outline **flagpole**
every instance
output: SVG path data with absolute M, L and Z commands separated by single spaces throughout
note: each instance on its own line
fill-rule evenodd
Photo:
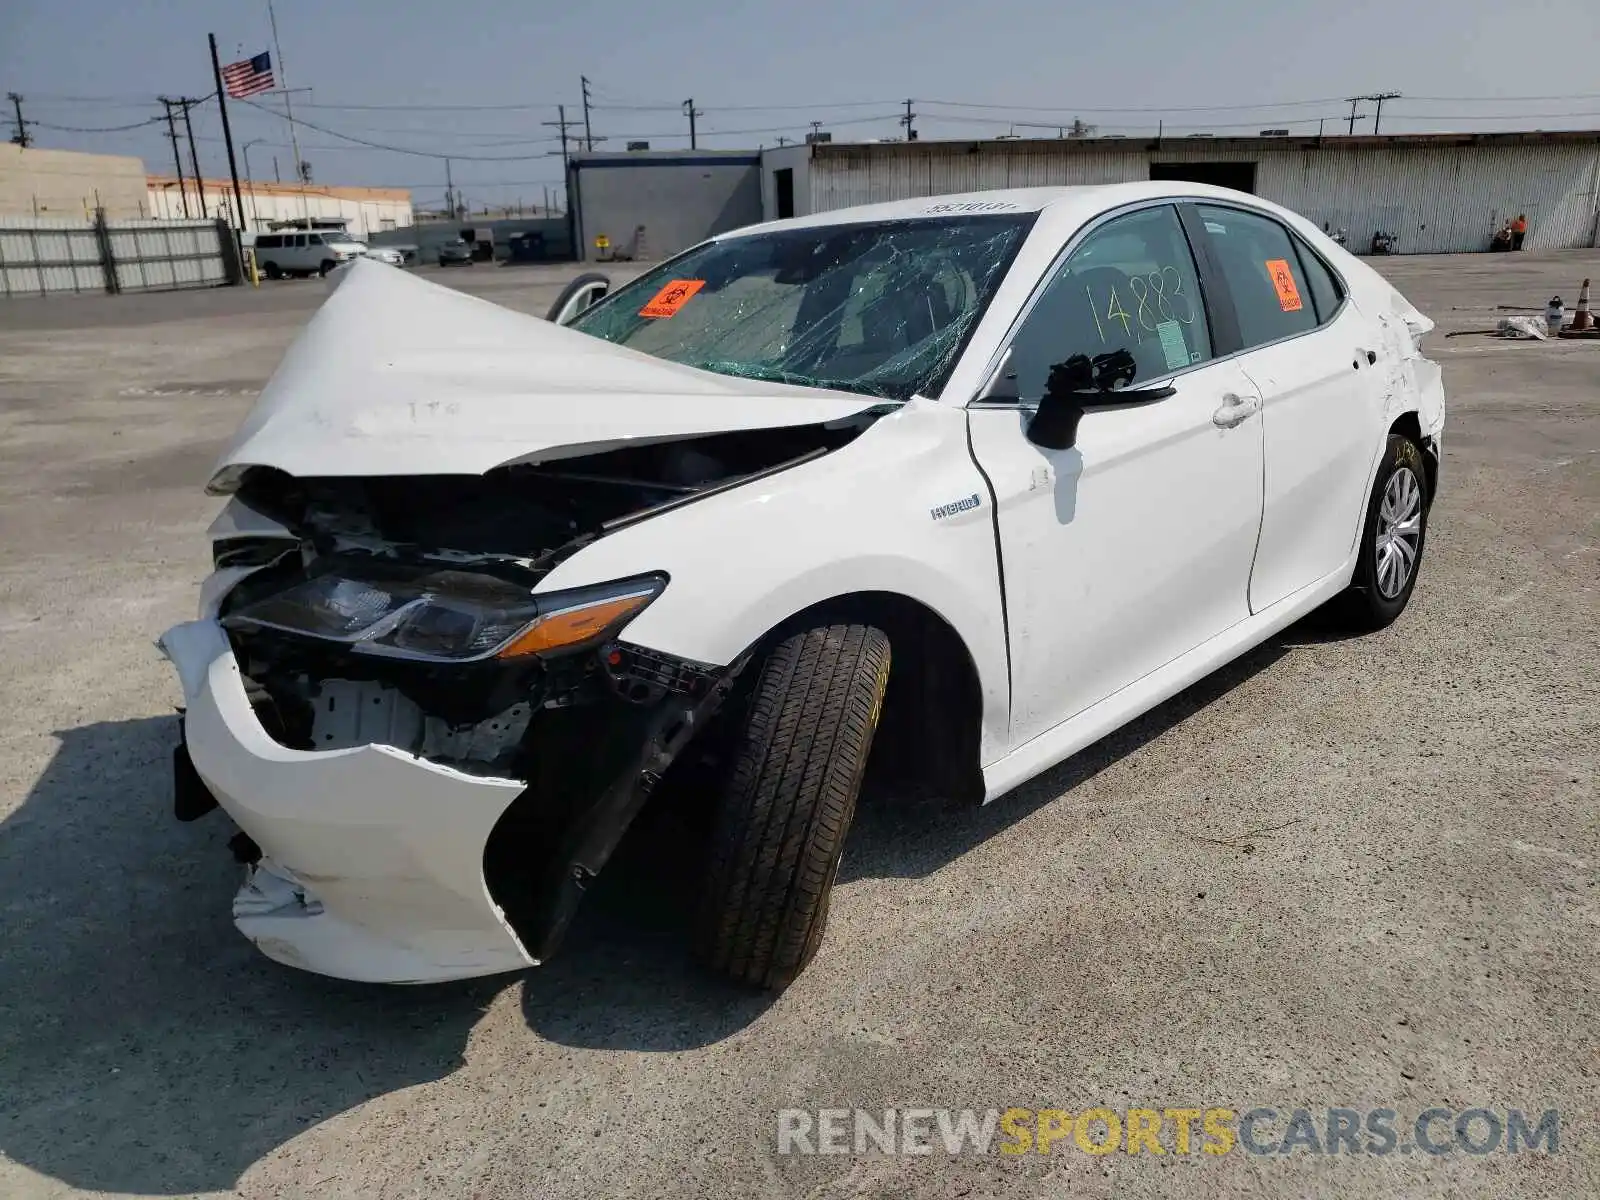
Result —
M 285 66 L 280 44 L 272 0 L 267 0 L 267 5 L 277 67 L 278 79 L 284 94 L 285 104 L 295 162 L 294 168 L 302 200 L 302 213 L 307 233 L 311 227 L 308 201 L 302 167 Z
M 221 74 L 215 34 L 208 34 L 209 46 L 224 136 L 239 219 L 238 228 L 242 236 L 247 226 L 227 108 L 227 94 Z

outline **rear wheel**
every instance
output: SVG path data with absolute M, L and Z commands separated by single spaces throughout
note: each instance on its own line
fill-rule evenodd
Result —
M 1361 536 L 1360 553 L 1350 587 L 1337 601 L 1340 615 L 1348 625 L 1359 630 L 1378 630 L 1392 623 L 1407 606 L 1416 582 L 1425 544 L 1430 500 L 1427 489 L 1428 477 L 1421 449 L 1411 439 L 1399 434 L 1391 434 L 1376 476 Z
M 890 670 L 890 645 L 883 631 L 862 625 L 832 625 L 798 632 L 775 646 L 763 662 L 740 730 L 732 769 L 724 782 L 713 834 L 708 875 L 697 930 L 698 953 L 710 967 L 742 983 L 777 990 L 792 982 L 815 954 L 826 925 L 830 894 L 861 785 Z

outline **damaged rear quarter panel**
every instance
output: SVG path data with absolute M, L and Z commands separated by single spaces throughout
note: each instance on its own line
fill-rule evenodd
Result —
M 968 454 L 964 410 L 917 398 L 879 421 L 848 445 L 820 458 L 612 532 L 564 561 L 539 586 L 540 593 L 597 583 L 646 571 L 664 571 L 671 581 L 658 599 L 623 630 L 622 640 L 698 662 L 730 664 L 788 617 L 835 597 L 862 592 L 895 592 L 925 605 L 951 625 L 967 646 L 978 674 L 983 697 L 982 757 L 986 763 L 1005 749 L 1009 711 L 1007 663 L 989 488 Z

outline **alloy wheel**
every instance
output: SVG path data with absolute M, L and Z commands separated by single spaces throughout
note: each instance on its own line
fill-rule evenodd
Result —
M 1422 534 L 1422 491 L 1416 475 L 1409 467 L 1401 466 L 1390 476 L 1383 494 L 1375 536 L 1376 583 L 1385 599 L 1393 599 L 1401 594 L 1411 577 L 1419 554 Z

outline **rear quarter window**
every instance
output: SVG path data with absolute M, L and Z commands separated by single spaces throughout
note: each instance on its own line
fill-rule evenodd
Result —
M 1328 322 L 1342 303 L 1345 293 L 1337 277 L 1312 248 L 1297 236 L 1294 241 L 1302 269 L 1307 280 L 1319 324 Z

